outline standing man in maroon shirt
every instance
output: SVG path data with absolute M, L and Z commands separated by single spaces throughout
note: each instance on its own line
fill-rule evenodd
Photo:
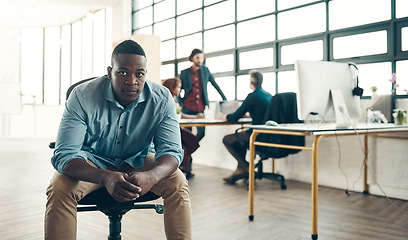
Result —
M 191 114 L 198 115 L 199 118 L 204 118 L 204 111 L 206 106 L 209 106 L 209 100 L 208 98 L 207 85 L 209 81 L 219 93 L 223 100 L 226 100 L 226 98 L 222 91 L 216 82 L 215 83 L 214 77 L 206 66 L 203 66 L 204 59 L 204 55 L 202 51 L 198 49 L 194 49 L 191 53 L 189 60 L 193 63 L 191 67 L 186 69 L 182 70 L 179 77 L 182 81 L 182 89 L 184 89 L 185 93 L 183 98 L 179 98 L 179 102 L 182 107 L 182 112 L 186 114 Z M 197 137 L 199 141 L 204 137 L 205 133 L 205 127 L 197 127 Z

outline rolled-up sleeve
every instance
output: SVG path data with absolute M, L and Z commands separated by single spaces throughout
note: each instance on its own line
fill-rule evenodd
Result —
M 165 110 L 162 121 L 159 124 L 155 132 L 154 141 L 155 146 L 156 150 L 156 159 L 164 155 L 169 155 L 173 157 L 177 160 L 179 166 L 182 161 L 184 152 L 183 152 L 181 144 L 180 130 L 179 125 L 177 118 L 175 106 L 174 101 L 169 95 L 166 100 L 167 102 Z
M 56 143 L 56 148 L 54 152 L 54 155 L 51 159 L 52 164 L 57 171 L 61 173 L 67 163 L 71 160 L 75 158 L 80 158 L 86 161 L 88 152 L 81 150 L 86 132 L 86 117 L 84 109 L 80 102 L 75 89 L 71 94 L 65 105 L 65 109 L 62 118 L 59 128 Z

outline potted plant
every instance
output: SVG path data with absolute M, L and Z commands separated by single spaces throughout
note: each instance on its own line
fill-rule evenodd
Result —
M 394 123 L 398 125 L 406 124 L 406 120 L 407 110 L 401 109 L 394 109 L 393 118 L 394 116 Z

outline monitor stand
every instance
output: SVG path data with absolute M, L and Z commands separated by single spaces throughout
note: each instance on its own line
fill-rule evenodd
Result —
M 336 128 L 347 128 L 351 126 L 351 121 L 350 117 L 344 98 L 342 91 L 339 89 L 331 89 L 331 96 L 335 113 L 336 121 Z

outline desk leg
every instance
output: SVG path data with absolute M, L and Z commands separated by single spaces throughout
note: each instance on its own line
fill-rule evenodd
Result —
M 364 183 L 363 188 L 363 194 L 367 194 L 369 193 L 368 186 L 368 177 L 367 175 L 368 171 L 367 167 L 368 159 L 368 134 L 365 134 L 364 137 L 364 165 L 363 179 Z
M 320 141 L 322 137 L 321 135 L 315 137 L 312 148 L 312 184 L 311 188 L 312 194 L 312 233 L 311 237 L 313 240 L 317 240 L 318 238 L 317 228 L 318 224 L 317 219 L 318 221 L 318 149 Z
M 250 152 L 249 171 L 249 220 L 253 222 L 254 216 L 254 180 L 255 182 L 254 175 L 254 169 L 255 149 L 255 145 L 254 145 L 256 137 L 259 134 L 256 132 L 254 130 L 250 137 L 249 148 Z

